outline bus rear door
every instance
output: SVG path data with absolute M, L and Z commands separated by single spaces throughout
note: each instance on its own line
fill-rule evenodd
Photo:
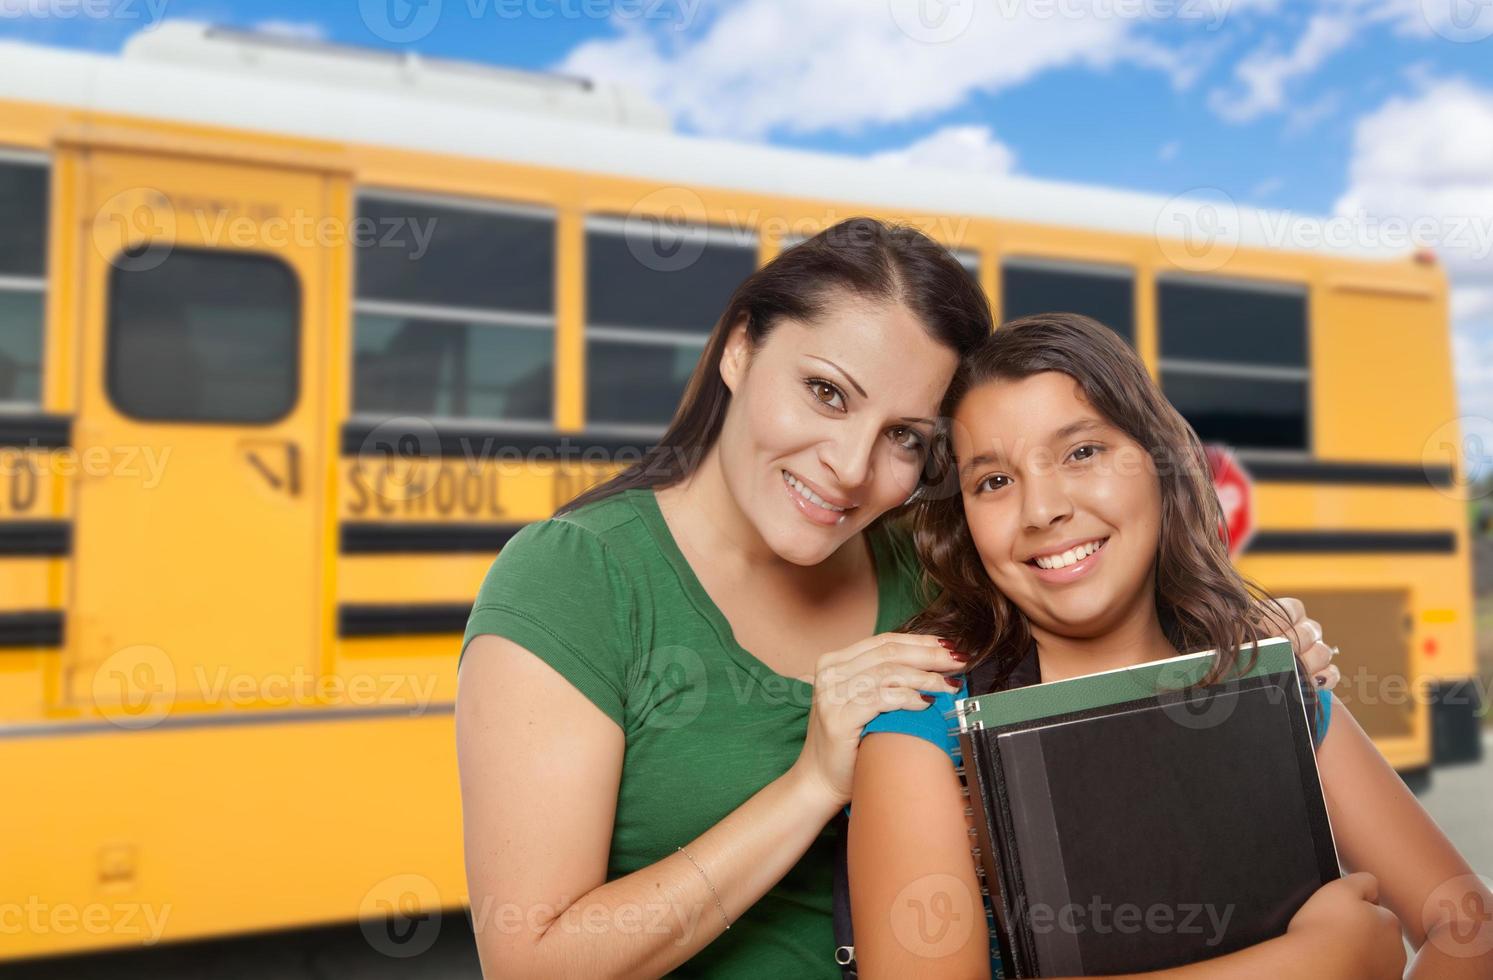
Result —
M 323 378 L 326 252 L 316 239 L 329 182 L 321 173 L 162 154 L 90 150 L 85 157 L 85 240 L 78 251 L 84 276 L 76 446 L 81 470 L 76 514 L 75 581 L 66 690 L 74 705 L 95 707 L 120 723 L 156 721 L 173 707 L 260 707 L 270 678 L 282 692 L 317 669 L 326 606 L 321 584 Z

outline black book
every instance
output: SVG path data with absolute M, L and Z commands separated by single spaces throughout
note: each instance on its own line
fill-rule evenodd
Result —
M 1240 653 L 1248 669 L 1213 685 L 1198 684 L 1214 663 L 1212 651 L 959 700 L 955 709 L 978 842 L 977 856 L 996 921 L 995 934 L 1006 977 L 1099 975 L 1160 969 L 1212 958 L 1283 934 L 1292 916 L 1318 888 L 1341 874 L 1316 767 L 1313 739 L 1296 662 L 1288 639 L 1274 637 Z

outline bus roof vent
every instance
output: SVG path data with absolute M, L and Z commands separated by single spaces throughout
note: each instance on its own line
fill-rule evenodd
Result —
M 235 29 L 182 20 L 170 20 L 132 35 L 122 48 L 125 59 L 252 75 L 310 85 L 353 89 L 364 95 L 381 94 L 557 116 L 651 130 L 669 130 L 670 120 L 664 109 L 627 88 L 560 74 L 524 71 L 471 62 L 424 57 L 412 51 L 383 50 L 331 43 L 284 33 Z

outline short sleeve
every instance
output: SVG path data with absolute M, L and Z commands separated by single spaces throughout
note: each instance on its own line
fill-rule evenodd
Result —
M 1334 698 L 1330 691 L 1318 691 L 1316 699 L 1319 709 L 1313 720 L 1314 736 L 1314 745 L 1319 750 L 1328 732 L 1331 717 L 1331 709 Z
M 630 592 L 621 566 L 594 532 L 559 518 L 526 525 L 505 545 L 487 572 L 470 614 L 462 644 L 462 657 L 473 637 L 486 633 L 503 637 L 528 650 L 557 671 L 620 726 L 624 723 L 626 679 L 636 645 L 633 638 Z
M 919 710 L 901 709 L 882 713 L 871 719 L 862 730 L 862 738 L 874 732 L 892 732 L 910 735 L 927 741 L 942 749 L 956 767 L 961 763 L 961 752 L 952 715 L 956 699 L 968 696 L 967 683 L 955 694 L 937 693 L 927 708 Z M 850 806 L 845 806 L 845 813 L 850 813 Z

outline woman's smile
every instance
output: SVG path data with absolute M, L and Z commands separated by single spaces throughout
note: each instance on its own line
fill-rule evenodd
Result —
M 833 526 L 843 523 L 847 515 L 856 511 L 856 506 L 848 502 L 839 502 L 838 498 L 833 502 L 817 491 L 815 487 L 785 468 L 781 473 L 786 491 L 797 507 L 808 519 L 822 526 Z

